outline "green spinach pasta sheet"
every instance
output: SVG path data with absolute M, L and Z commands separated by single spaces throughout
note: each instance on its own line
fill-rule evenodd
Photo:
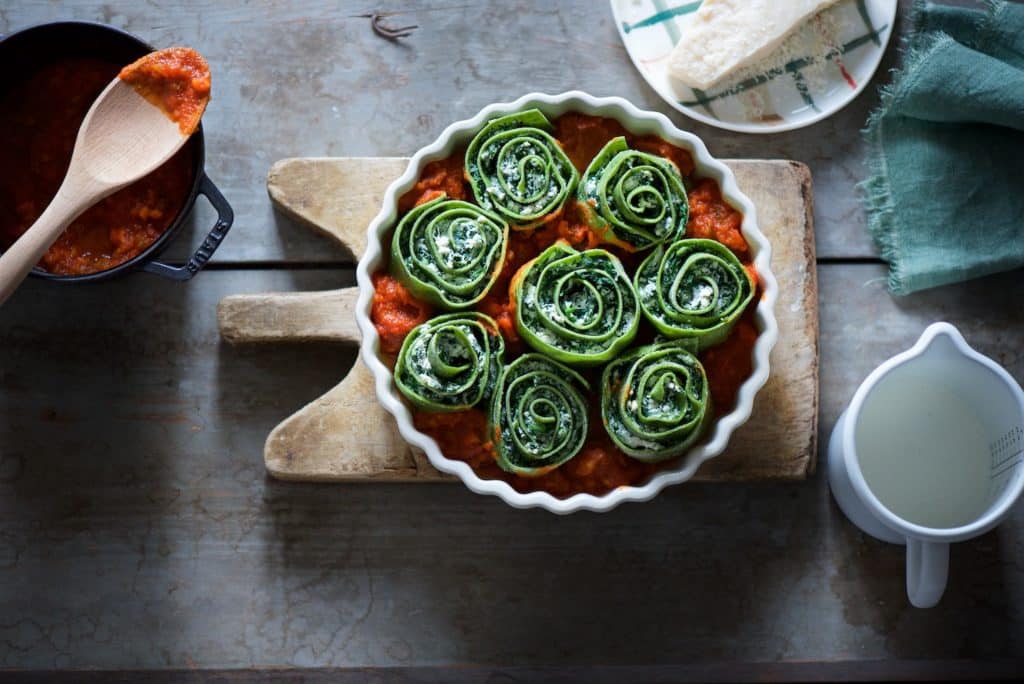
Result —
M 640 313 L 633 287 L 618 258 L 606 250 L 593 249 L 580 252 L 560 240 L 549 247 L 534 260 L 525 265 L 513 280 L 513 296 L 516 306 L 516 322 L 519 333 L 531 347 L 559 361 L 572 365 L 591 366 L 606 362 L 631 343 L 637 332 Z
M 661 461 L 682 454 L 703 435 L 712 418 L 709 388 L 704 368 L 687 347 L 687 342 L 667 341 L 637 348 L 608 364 L 602 374 L 601 395 L 602 417 L 610 437 L 621 450 L 634 458 L 649 462 Z
M 467 312 L 438 316 L 414 328 L 405 339 L 396 361 L 394 375 L 397 386 L 404 396 L 418 408 L 429 411 L 456 411 L 470 408 L 485 402 L 490 398 L 504 359 L 505 344 L 496 324 L 489 316 L 475 312 Z
M 395 229 L 391 246 L 391 270 L 414 295 L 436 306 L 454 310 L 470 308 L 487 294 L 501 270 L 507 249 L 508 227 L 503 220 L 467 202 L 447 199 L 444 194 L 437 198 L 412 209 L 404 216 Z
M 554 129 L 547 118 L 536 109 L 491 120 L 472 140 L 465 155 L 465 169 L 476 200 L 480 206 L 501 216 L 517 229 L 528 229 L 541 224 L 551 215 L 557 213 L 574 190 L 579 179 L 578 172 L 551 133 Z
M 695 340 L 697 349 L 702 350 L 725 340 L 753 297 L 754 289 L 750 276 L 733 252 L 717 241 L 704 239 L 683 239 L 666 246 L 660 246 L 643 261 L 635 276 L 635 286 L 644 314 L 660 333 L 670 338 Z
M 618 137 L 611 140 L 590 163 L 577 190 L 577 199 L 587 223 L 599 233 L 604 241 L 631 251 L 643 250 L 680 237 L 685 233 L 689 208 L 684 181 L 675 165 L 661 157 L 629 148 L 624 137 Z
M 504 368 L 499 378 L 496 391 L 491 403 L 490 421 L 498 464 L 505 471 L 529 477 L 539 476 L 563 464 L 575 456 L 583 446 L 588 430 L 588 403 L 583 394 L 590 389 L 589 384 L 579 373 L 543 355 L 531 353 L 523 355 Z

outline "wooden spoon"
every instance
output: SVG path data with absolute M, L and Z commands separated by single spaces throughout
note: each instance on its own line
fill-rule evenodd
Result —
M 151 77 L 144 84 L 123 79 L 128 70 L 146 64 L 148 60 L 166 60 L 167 55 L 183 48 L 172 48 L 147 55 L 126 69 L 103 90 L 86 115 L 79 130 L 67 173 L 54 198 L 43 213 L 14 244 L 0 256 L 0 306 L 8 298 L 72 221 L 85 210 L 105 197 L 152 172 L 178 151 L 194 130 L 209 98 L 209 78 L 207 69 L 205 92 L 196 94 L 198 110 L 187 113 L 187 121 L 160 106 L 159 89 L 165 86 L 169 95 L 179 96 L 182 85 L 180 74 L 169 77 L 164 83 Z

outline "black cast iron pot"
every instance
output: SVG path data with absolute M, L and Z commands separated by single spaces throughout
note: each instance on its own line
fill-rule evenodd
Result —
M 205 155 L 203 130 L 201 124 L 186 145 L 191 147 L 192 179 L 188 195 L 177 215 L 166 231 L 146 249 L 128 261 L 106 270 L 82 275 L 55 275 L 37 267 L 32 272 L 33 276 L 53 281 L 75 283 L 106 280 L 137 269 L 181 281 L 189 280 L 204 266 L 225 237 L 233 222 L 233 211 L 221 193 L 204 172 Z M 0 93 L 18 80 L 54 60 L 71 57 L 91 57 L 126 65 L 155 49 L 135 36 L 106 25 L 84 22 L 56 22 L 31 27 L 4 36 L 0 42 Z M 159 261 L 158 257 L 179 234 L 199 194 L 207 198 L 218 214 L 218 219 L 202 244 L 183 266 L 175 266 Z

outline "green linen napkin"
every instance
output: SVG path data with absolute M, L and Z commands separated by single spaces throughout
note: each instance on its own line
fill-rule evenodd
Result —
M 882 103 L 872 114 L 864 133 L 869 146 L 870 177 L 861 184 L 871 233 L 890 267 L 889 289 L 895 294 L 903 294 L 1024 266 L 1024 4 L 990 1 L 979 10 L 917 1 L 910 14 L 913 27 L 904 56 L 904 65 L 883 92 Z

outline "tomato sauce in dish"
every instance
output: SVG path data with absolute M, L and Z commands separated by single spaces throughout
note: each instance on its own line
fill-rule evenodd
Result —
M 742 215 L 735 209 L 723 201 L 719 187 L 713 179 L 702 179 L 697 181 L 689 191 L 690 214 L 686 234 L 686 238 L 703 238 L 715 240 L 730 248 L 744 263 L 749 263 L 749 247 L 741 234 Z
M 191 135 L 197 127 L 210 97 L 211 77 L 208 64 L 200 54 L 191 48 L 173 47 L 148 54 L 120 71 L 119 78 L 134 87 L 137 92 L 166 113 L 171 120 L 177 123 L 183 135 Z
M 0 248 L 9 246 L 36 221 L 54 197 L 68 168 L 79 126 L 96 97 L 119 73 L 120 65 L 96 59 L 75 58 L 56 61 L 3 88 L 0 98 Z M 186 144 L 177 154 L 151 174 L 101 201 L 76 219 L 41 259 L 39 266 L 53 274 L 75 276 L 104 271 L 128 261 L 152 245 L 171 225 L 187 201 L 194 177 L 194 145 Z
M 530 478 L 507 473 L 497 465 L 486 414 L 478 408 L 444 414 L 413 409 L 415 427 L 435 439 L 446 457 L 466 461 L 482 479 L 504 480 L 519 492 L 544 491 L 562 499 L 581 492 L 601 496 L 619 487 L 643 485 L 658 471 L 679 467 L 679 457 L 650 465 L 629 457 L 615 446 L 603 427 L 599 404 L 591 405 L 590 429 L 583 447 L 573 459 L 547 474 Z M 556 138 L 580 173 L 608 140 L 624 134 L 630 146 L 669 159 L 678 167 L 687 183 L 690 208 L 686 237 L 710 238 L 728 246 L 737 255 L 757 284 L 748 246 L 740 231 L 743 216 L 725 202 L 715 180 L 693 178 L 694 164 L 688 152 L 654 136 L 634 136 L 612 119 L 569 113 L 553 121 Z M 515 330 L 515 306 L 508 292 L 512 276 L 521 266 L 559 239 L 565 239 L 577 249 L 596 247 L 600 240 L 577 215 L 574 202 L 568 201 L 564 211 L 533 231 L 510 231 L 505 261 L 497 281 L 476 309 L 493 317 L 506 341 L 506 363 L 528 350 Z M 728 414 L 734 407 L 739 388 L 753 372 L 752 350 L 758 336 L 754 315 L 758 293 L 726 341 L 699 354 L 707 373 L 715 416 Z M 385 359 L 391 366 L 406 333 L 429 316 L 429 307 L 391 286 L 392 276 L 380 272 L 374 275 L 375 293 L 371 317 L 380 332 Z M 471 200 L 473 194 L 464 176 L 464 150 L 459 150 L 449 158 L 427 164 L 417 184 L 398 201 L 400 213 L 445 193 L 451 198 Z M 611 245 L 600 245 L 616 255 L 631 273 L 648 253 L 632 254 Z M 416 311 L 424 318 L 409 315 L 400 326 L 388 321 L 378 322 L 378 308 L 390 311 L 396 307 L 409 313 Z M 656 336 L 653 327 L 642 319 L 635 345 L 647 343 Z M 600 368 L 581 371 L 594 388 L 600 387 Z
M 413 328 L 429 319 L 432 313 L 431 307 L 426 303 L 416 299 L 402 283 L 388 273 L 379 272 L 372 275 L 372 280 L 376 294 L 371 307 L 371 319 L 377 329 L 381 342 L 381 351 L 386 354 L 398 354 L 405 338 Z
M 447 195 L 448 199 L 471 201 L 472 197 L 471 191 L 464 178 L 463 169 L 463 159 L 462 155 L 457 154 L 451 157 L 429 163 L 424 167 L 419 179 L 413 188 L 399 199 L 398 207 L 399 212 L 403 214 L 414 207 L 432 200 L 443 194 Z

